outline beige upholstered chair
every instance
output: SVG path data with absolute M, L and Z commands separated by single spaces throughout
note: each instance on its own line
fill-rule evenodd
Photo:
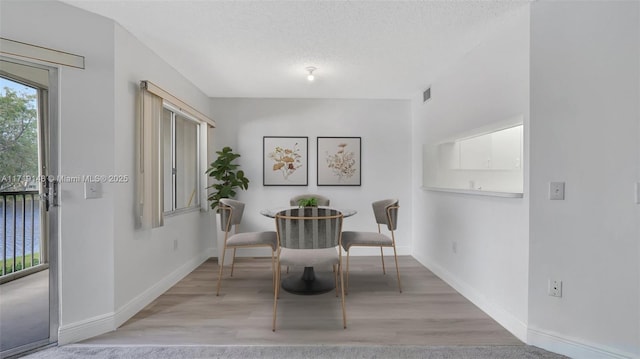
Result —
M 319 206 L 329 206 L 330 204 L 330 199 L 324 196 L 316 194 L 301 194 L 303 195 L 298 195 L 291 198 L 290 201 L 290 205 L 293 206 L 298 206 L 299 200 L 304 199 L 312 198 L 316 198 L 318 203 L 316 204 Z
M 278 243 L 275 270 L 276 283 L 274 296 L 273 319 L 273 332 L 276 328 L 277 303 L 280 289 L 281 265 L 302 266 L 306 269 L 321 266 L 332 266 L 334 270 L 334 278 L 336 289 L 336 296 L 338 296 L 338 285 L 342 293 L 341 297 L 344 329 L 346 326 L 346 315 L 343 280 L 341 239 L 343 216 L 339 211 L 333 209 L 312 207 L 296 208 L 282 211 L 276 215 L 276 223 Z
M 233 248 L 233 256 L 231 270 L 232 277 L 235 263 L 236 248 L 260 247 L 265 246 L 271 248 L 272 272 L 275 261 L 275 253 L 277 245 L 277 239 L 276 232 L 272 231 L 260 232 L 250 232 L 238 233 L 238 228 L 241 222 L 245 204 L 242 202 L 230 199 L 221 199 L 219 206 L 221 214 L 221 226 L 225 234 L 223 250 L 219 265 L 220 265 L 219 274 L 216 291 L 216 295 L 219 295 L 222 279 L 224 264 L 224 260 L 227 248 Z M 234 234 L 230 234 L 234 226 Z M 275 276 L 274 278 L 274 286 L 275 284 Z
M 378 225 L 378 232 L 364 232 L 344 231 L 342 237 L 342 245 L 347 253 L 346 282 L 346 286 L 348 291 L 349 269 L 349 252 L 351 247 L 358 246 L 369 246 L 380 247 L 382 263 L 383 273 L 386 274 L 383 251 L 383 247 L 393 247 L 397 275 L 398 287 L 401 294 L 402 290 L 398 266 L 397 256 L 394 232 L 397 228 L 397 222 L 399 203 L 398 199 L 387 199 L 378 201 L 372 203 L 375 218 Z M 390 232 L 390 236 L 381 233 L 381 225 L 385 225 Z

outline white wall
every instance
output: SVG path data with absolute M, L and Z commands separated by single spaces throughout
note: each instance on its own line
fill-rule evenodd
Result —
M 640 180 L 639 146 L 640 96 L 640 6 L 638 2 L 568 2 L 534 2 L 531 8 L 531 175 L 529 317 L 531 343 L 576 357 L 640 356 L 639 305 L 639 272 L 640 206 L 634 202 L 634 183 Z M 550 181 L 566 181 L 566 199 L 562 201 L 548 201 L 548 185 Z M 563 280 L 563 298 L 547 296 L 547 281 L 551 278 Z
M 68 176 L 93 175 L 128 175 L 132 180 L 125 184 L 104 184 L 102 199 L 84 200 L 83 184 L 61 183 L 61 190 L 59 227 L 60 273 L 60 313 L 59 344 L 76 341 L 114 329 L 206 258 L 214 244 L 210 214 L 191 213 L 167 219 L 164 227 L 148 231 L 134 230 L 135 140 L 136 90 L 138 81 L 145 79 L 154 81 L 203 112 L 208 113 L 209 99 L 153 53 L 111 21 L 59 2 L 1 1 L 0 6 L 0 29 L 2 37 L 77 54 L 85 57 L 85 70 L 63 67 L 59 71 L 59 127 L 60 137 L 57 141 L 60 154 L 59 173 Z M 174 251 L 172 241 L 177 238 L 179 242 L 178 250 Z
M 251 181 L 248 191 L 240 191 L 238 199 L 246 202 L 243 230 L 274 230 L 274 221 L 259 214 L 260 209 L 287 206 L 289 198 L 299 193 L 320 193 L 330 198 L 332 206 L 356 209 L 359 213 L 345 220 L 344 224 L 345 230 L 377 231 L 371 206 L 372 201 L 387 198 L 398 198 L 401 206 L 399 224 L 396 238 L 399 253 L 410 254 L 411 250 L 411 148 L 409 144 L 411 120 L 410 102 L 399 100 L 334 100 L 312 99 L 211 99 L 211 111 L 219 126 L 215 136 L 215 146 L 218 150 L 225 146 L 230 146 L 242 156 L 238 161 Z M 307 136 L 309 147 L 308 186 L 263 186 L 262 181 L 263 136 Z M 316 185 L 317 136 L 342 136 L 362 138 L 362 186 L 329 187 Z M 380 251 L 357 248 L 351 254 L 374 254 Z M 237 252 L 249 253 L 254 253 L 247 250 Z
M 504 20 L 493 35 L 454 64 L 431 85 L 432 99 L 424 104 L 421 98 L 414 101 L 412 137 L 414 214 L 412 218 L 414 241 L 413 254 L 417 259 L 485 311 L 519 338 L 525 342 L 527 321 L 528 233 L 529 199 L 527 178 L 528 174 L 529 78 L 529 12 L 526 8 Z M 508 119 L 517 115 L 523 115 L 525 134 L 524 157 L 525 191 L 524 198 L 503 198 L 420 190 L 422 182 L 422 144 L 433 144 L 464 132 Z

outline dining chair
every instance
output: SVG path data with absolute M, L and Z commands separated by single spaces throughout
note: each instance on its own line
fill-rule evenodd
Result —
M 292 197 L 290 200 L 290 206 L 298 206 L 299 201 L 303 199 L 315 198 L 317 201 L 317 205 L 320 206 L 329 206 L 330 204 L 330 199 L 327 197 L 322 195 L 314 194 L 303 194 Z
M 380 247 L 383 274 L 386 274 L 383 250 L 384 247 L 393 247 L 397 275 L 398 287 L 401 294 L 402 292 L 401 282 L 399 272 L 395 239 L 394 232 L 397 228 L 397 222 L 399 203 L 398 199 L 386 199 L 378 201 L 372 203 L 374 215 L 378 228 L 378 232 L 345 231 L 342 235 L 342 245 L 347 254 L 346 279 L 346 290 L 348 293 L 349 271 L 349 257 L 350 249 L 357 246 L 361 247 L 366 246 Z M 385 225 L 390 232 L 390 236 L 386 235 L 381 232 L 381 225 Z
M 276 322 L 277 306 L 280 288 L 281 265 L 302 266 L 307 267 L 330 266 L 334 267 L 334 278 L 336 289 L 336 296 L 338 296 L 338 285 L 341 292 L 341 302 L 343 318 L 343 326 L 346 330 L 346 313 L 343 280 L 341 239 L 343 216 L 338 210 L 326 208 L 307 207 L 284 210 L 278 213 L 275 218 L 278 243 L 274 276 L 276 280 L 273 313 L 273 331 L 276 331 Z
M 314 194 L 303 194 L 292 197 L 290 200 L 290 206 L 299 206 L 299 202 L 300 200 L 304 200 L 312 198 L 315 198 L 317 202 L 316 205 L 319 206 L 329 206 L 330 204 L 330 199 L 327 197 L 322 195 Z M 289 273 L 289 266 L 287 266 L 286 273 Z
M 316 205 L 319 206 L 329 206 L 330 204 L 330 199 L 327 197 L 322 195 L 316 194 L 300 194 L 302 195 L 297 195 L 291 198 L 290 199 L 290 206 L 299 206 L 299 202 L 300 200 L 304 200 L 312 198 L 315 198 L 317 202 Z M 289 266 L 287 266 L 286 271 L 286 273 L 289 273 Z
M 274 269 L 275 257 L 275 253 L 277 246 L 277 236 L 275 231 L 253 232 L 239 232 L 239 227 L 242 220 L 245 204 L 239 201 L 225 198 L 220 200 L 219 205 L 221 222 L 221 226 L 225 234 L 222 256 L 220 260 L 220 265 L 216 293 L 217 297 L 220 291 L 223 273 L 225 255 L 227 248 L 233 248 L 233 253 L 231 271 L 230 276 L 233 276 L 236 252 L 236 248 L 263 247 L 271 247 L 271 258 L 272 272 Z M 275 285 L 275 277 L 273 277 L 273 285 Z M 234 233 L 230 234 L 233 226 Z

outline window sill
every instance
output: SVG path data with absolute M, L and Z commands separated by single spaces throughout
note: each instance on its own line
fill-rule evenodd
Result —
M 200 212 L 201 208 L 200 206 L 192 206 L 194 207 L 184 208 L 169 212 L 164 212 L 164 217 L 168 217 L 167 218 L 176 216 L 188 213 L 195 212 Z
M 444 192 L 457 193 L 464 194 L 477 195 L 498 197 L 511 198 L 523 198 L 523 192 L 509 192 L 491 191 L 471 189 L 458 189 L 450 188 L 428 187 L 422 187 L 422 189 L 431 191 Z

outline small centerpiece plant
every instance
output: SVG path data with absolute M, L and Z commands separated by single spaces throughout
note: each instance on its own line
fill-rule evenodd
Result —
M 316 207 L 318 206 L 318 202 L 316 198 L 312 197 L 308 198 L 304 198 L 299 200 L 298 202 L 298 206 L 301 207 Z

